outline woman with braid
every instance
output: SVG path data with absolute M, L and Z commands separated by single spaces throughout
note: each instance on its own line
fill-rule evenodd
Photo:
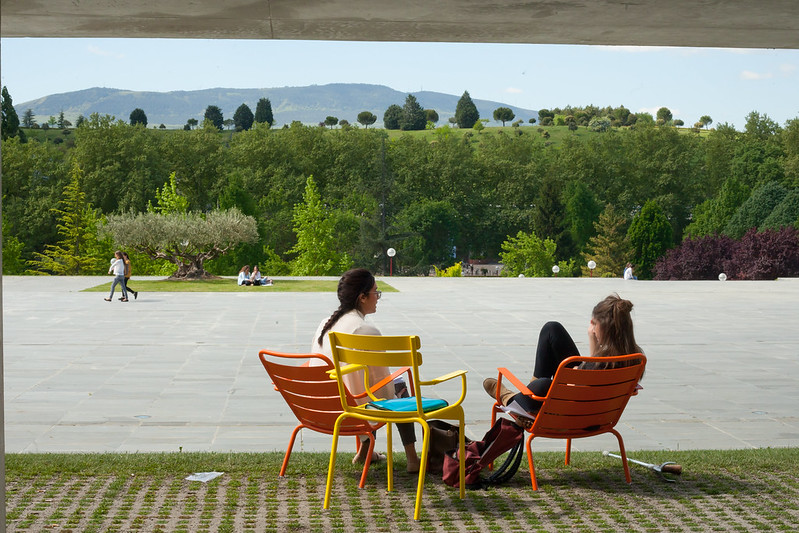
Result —
M 624 300 L 616 294 L 612 294 L 594 306 L 588 329 L 590 356 L 598 358 L 631 354 L 643 352 L 635 341 L 631 311 L 634 305 L 628 300 Z M 580 356 L 579 352 L 570 335 L 560 323 L 552 321 L 545 324 L 540 331 L 536 354 L 533 379 L 527 387 L 537 396 L 546 396 L 556 371 L 562 361 L 571 356 Z M 500 402 L 506 406 L 514 401 L 526 411 L 534 415 L 542 404 L 521 393 L 516 394 L 502 386 L 500 393 Z M 497 379 L 489 378 L 483 382 L 485 390 L 496 400 Z M 582 368 L 602 369 L 608 367 L 598 359 L 597 362 L 582 363 Z
M 374 276 L 366 269 L 352 269 L 344 274 L 338 284 L 337 294 L 340 304 L 337 310 L 328 318 L 322 321 L 314 334 L 311 350 L 315 353 L 320 353 L 332 359 L 332 355 L 328 335 L 330 331 L 350 334 L 381 335 L 380 331 L 373 325 L 365 320 L 365 316 L 376 312 L 377 303 L 382 293 L 378 290 Z M 418 472 L 420 462 L 415 447 L 416 436 L 413 423 L 396 424 L 405 449 L 408 472 Z M 349 391 L 356 395 L 364 392 L 364 378 L 362 370 L 343 376 L 343 380 Z M 404 385 L 390 383 L 374 392 L 377 397 L 394 398 Z M 369 366 L 370 385 L 375 384 L 391 374 L 387 367 L 373 367 Z M 354 464 L 365 462 L 368 446 L 362 445 L 353 460 Z M 368 402 L 368 396 L 357 401 L 362 404 Z M 383 458 L 378 454 L 374 453 L 372 461 Z

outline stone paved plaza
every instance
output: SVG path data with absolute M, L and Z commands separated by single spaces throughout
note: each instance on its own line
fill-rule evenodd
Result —
M 102 277 L 3 277 L 5 432 L 6 452 L 284 451 L 294 419 L 257 359 L 261 347 L 290 352 L 307 352 L 317 324 L 337 307 L 335 293 L 280 293 L 256 287 L 249 293 L 142 293 L 128 304 L 103 302 L 104 293 L 81 291 L 109 280 Z M 799 446 L 799 279 L 758 282 L 649 282 L 612 279 L 424 278 L 380 278 L 401 292 L 385 293 L 372 320 L 384 334 L 418 334 L 424 355 L 423 378 L 431 378 L 455 369 L 468 369 L 467 436 L 478 439 L 489 428 L 490 402 L 481 385 L 483 378 L 496 375 L 496 366 L 507 366 L 524 379 L 530 377 L 537 331 L 546 320 L 559 320 L 570 330 L 582 351 L 587 349 L 586 329 L 593 304 L 614 291 L 633 301 L 637 339 L 649 359 L 642 394 L 632 399 L 619 426 L 628 449 L 662 450 Z M 305 431 L 296 450 L 329 451 L 330 438 Z M 577 450 L 616 450 L 615 438 L 602 436 L 574 442 Z M 537 450 L 562 450 L 564 443 L 542 439 L 533 442 Z M 443 398 L 456 397 L 456 388 L 438 387 Z M 343 451 L 355 446 L 342 442 Z

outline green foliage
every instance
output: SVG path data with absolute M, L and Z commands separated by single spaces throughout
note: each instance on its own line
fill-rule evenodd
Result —
M 339 121 L 337 117 L 331 116 L 327 116 L 325 119 L 324 124 L 332 128 L 333 127 L 338 124 Z
M 274 122 L 273 113 L 270 100 L 267 98 L 260 98 L 256 106 L 256 111 L 254 117 L 254 122 L 261 124 L 265 124 L 270 128 Z
M 0 120 L 2 120 L 1 133 L 2 142 L 11 137 L 15 137 L 20 134 L 19 125 L 19 119 L 13 104 L 12 99 L 8 91 L 6 86 L 3 86 L 1 93 L 1 100 L 0 104 L 1 114 Z
M 515 277 L 522 275 L 529 277 L 547 277 L 552 275 L 552 267 L 555 263 L 556 243 L 549 239 L 541 240 L 534 232 L 526 233 L 520 230 L 515 237 L 509 237 L 502 245 L 503 252 L 500 253 L 500 260 L 505 266 L 501 275 Z
M 356 120 L 366 128 L 370 125 L 374 124 L 378 118 L 374 114 L 369 111 L 364 111 L 359 113 Z
M 64 189 L 62 202 L 59 207 L 53 210 L 57 217 L 57 227 L 60 240 L 54 245 L 46 245 L 44 253 L 34 253 L 34 259 L 28 263 L 32 270 L 37 274 L 78 275 L 97 274 L 102 273 L 101 260 L 97 255 L 100 250 L 97 233 L 98 214 L 86 200 L 86 195 L 80 190 L 83 174 L 77 162 L 73 162 L 70 181 Z
M 252 126 L 254 122 L 254 116 L 249 106 L 243 103 L 236 110 L 233 118 L 236 131 L 240 131 L 249 130 Z
M 588 130 L 596 132 L 604 132 L 608 131 L 611 127 L 611 119 L 608 117 L 594 117 L 589 121 L 588 126 Z
M 639 214 L 633 218 L 627 233 L 632 251 L 632 261 L 637 267 L 639 279 L 651 279 L 653 275 L 653 269 L 656 262 L 673 244 L 671 225 L 656 202 L 649 200 L 644 205 Z
M 456 104 L 455 117 L 456 122 L 460 128 L 472 128 L 478 121 L 480 117 L 479 113 L 468 92 L 469 91 L 465 91 L 462 96 Z
M 399 130 L 401 126 L 403 115 L 403 110 L 399 105 L 393 104 L 386 109 L 383 116 L 385 130 Z
M 175 172 L 171 172 L 168 181 L 163 184 L 163 189 L 156 189 L 156 205 L 148 204 L 148 211 L 163 214 L 185 214 L 188 210 L 188 200 L 177 192 L 176 176 Z
M 440 269 L 435 266 L 435 273 L 436 277 L 462 277 L 462 262 L 458 262 L 450 267 L 444 269 Z
M 427 122 L 425 113 L 415 96 L 409 94 L 402 109 L 402 117 L 400 123 L 400 129 L 404 131 L 416 131 L 425 129 L 426 123 Z
M 506 107 L 500 107 L 495 109 L 493 113 L 493 117 L 495 121 L 502 122 L 502 126 L 504 127 L 506 122 L 512 121 L 515 117 L 515 115 L 511 109 Z
M 570 232 L 572 241 L 578 250 L 582 250 L 588 241 L 595 233 L 594 224 L 602 211 L 602 207 L 586 184 L 581 181 L 574 181 L 569 184 L 564 192 L 565 204 L 565 225 Z
M 403 263 L 418 272 L 424 272 L 428 270 L 430 265 L 446 265 L 452 263 L 453 253 L 458 236 L 457 213 L 454 207 L 448 201 L 437 201 L 426 199 L 422 199 L 417 202 L 411 204 L 397 216 L 396 227 L 401 234 L 410 237 L 403 240 L 397 248 Z
M 762 223 L 758 229 L 762 231 L 766 229 L 779 229 L 788 226 L 794 226 L 799 220 L 799 189 L 793 189 L 786 194 L 782 200 L 771 212 Z
M 214 105 L 209 105 L 206 109 L 204 115 L 204 120 L 209 121 L 215 127 L 220 131 L 223 129 L 224 121 L 223 113 L 219 107 Z
M 783 200 L 788 192 L 783 186 L 776 182 L 769 182 L 755 189 L 747 200 L 738 208 L 724 228 L 723 233 L 735 239 L 740 239 L 750 229 L 760 227 L 772 212 Z
M 673 118 L 672 112 L 666 107 L 662 107 L 657 110 L 656 115 L 657 120 L 667 124 L 671 122 Z
M 716 197 L 710 199 L 696 206 L 693 213 L 693 222 L 686 227 L 685 234 L 689 237 L 699 237 L 721 233 L 737 210 L 750 197 L 750 189 L 732 176 L 724 184 Z
M 322 203 L 318 189 L 312 176 L 308 176 L 306 183 L 305 192 L 303 197 L 304 203 L 295 205 L 293 214 L 294 230 L 297 236 L 297 242 L 290 252 L 298 254 L 291 264 L 292 275 L 304 276 L 313 275 L 339 275 L 351 267 L 351 261 L 347 253 L 341 253 L 336 250 L 337 236 L 335 230 L 335 221 Z
M 16 237 L 11 232 L 11 225 L 3 213 L 2 224 L 2 273 L 5 275 L 19 275 L 24 273 L 25 269 L 25 262 L 22 258 L 22 253 L 25 245 Z
M 630 248 L 626 233 L 627 225 L 627 220 L 609 204 L 594 224 L 596 234 L 589 239 L 583 257 L 585 265 L 592 260 L 597 264 L 592 274 L 586 266 L 581 267 L 583 275 L 594 275 L 601 277 L 616 277 L 620 276 L 630 253 Z
M 140 108 L 136 108 L 130 113 L 129 118 L 129 122 L 131 126 L 136 126 L 134 125 L 140 124 L 145 127 L 148 125 L 147 117 L 144 111 Z
M 440 119 L 439 115 L 437 111 L 433 109 L 426 109 L 424 110 L 426 122 L 436 124 Z
M 137 214 L 109 215 L 102 231 L 111 236 L 118 247 L 125 249 L 133 249 L 155 260 L 166 260 L 178 267 L 171 277 L 180 279 L 209 277 L 204 268 L 204 262 L 224 254 L 239 243 L 256 241 L 258 237 L 255 220 L 235 209 L 225 211 L 217 210 L 204 214 L 195 212 L 162 214 L 151 212 Z

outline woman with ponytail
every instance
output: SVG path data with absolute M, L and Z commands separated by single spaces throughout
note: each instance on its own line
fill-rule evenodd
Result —
M 330 317 L 322 321 L 314 334 L 311 350 L 315 353 L 320 353 L 332 359 L 332 355 L 328 335 L 330 331 L 352 334 L 371 335 L 382 335 L 378 328 L 365 320 L 365 315 L 376 313 L 377 303 L 382 293 L 378 290 L 375 278 L 368 270 L 358 268 L 347 271 L 339 280 L 337 292 L 339 306 Z M 419 460 L 415 447 L 415 435 L 414 424 L 396 424 L 406 453 L 408 472 L 418 472 Z M 345 375 L 343 380 L 349 391 L 356 395 L 364 392 L 364 378 L 362 370 Z M 370 386 L 390 375 L 390 370 L 385 367 L 373 367 L 369 366 Z M 389 384 L 374 392 L 377 397 L 394 398 L 403 385 Z M 354 463 L 365 462 L 368 447 L 362 445 L 353 460 Z M 368 402 L 368 396 L 357 401 L 362 404 Z M 376 454 L 372 459 L 374 461 L 382 457 Z
M 631 313 L 633 306 L 632 302 L 623 299 L 616 294 L 612 294 L 594 306 L 588 329 L 590 356 L 599 358 L 639 353 L 643 352 L 635 340 Z M 579 352 L 573 340 L 561 323 L 552 321 L 547 323 L 542 327 L 538 340 L 533 379 L 527 387 L 537 396 L 546 396 L 555 373 L 561 362 L 571 356 L 580 356 Z M 520 393 L 515 394 L 503 386 L 500 395 L 501 401 L 505 406 L 514 401 L 529 413 L 536 413 L 542 404 Z M 497 379 L 487 378 L 483 384 L 485 389 L 492 397 L 496 398 Z M 602 369 L 608 366 L 598 361 L 594 363 L 583 363 L 582 368 Z

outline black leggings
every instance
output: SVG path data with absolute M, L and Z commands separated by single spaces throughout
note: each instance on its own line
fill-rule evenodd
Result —
M 130 292 L 136 293 L 136 291 L 134 290 L 128 285 L 129 281 L 130 278 L 125 278 L 125 282 L 126 290 Z
M 555 373 L 561 362 L 571 356 L 580 356 L 579 352 L 571 336 L 559 322 L 550 321 L 543 326 L 539 334 L 534 371 L 534 379 L 528 384 L 528 388 L 537 396 L 546 396 Z M 518 393 L 512 399 L 528 412 L 535 412 L 541 407 L 541 402 L 534 400 L 524 394 Z

